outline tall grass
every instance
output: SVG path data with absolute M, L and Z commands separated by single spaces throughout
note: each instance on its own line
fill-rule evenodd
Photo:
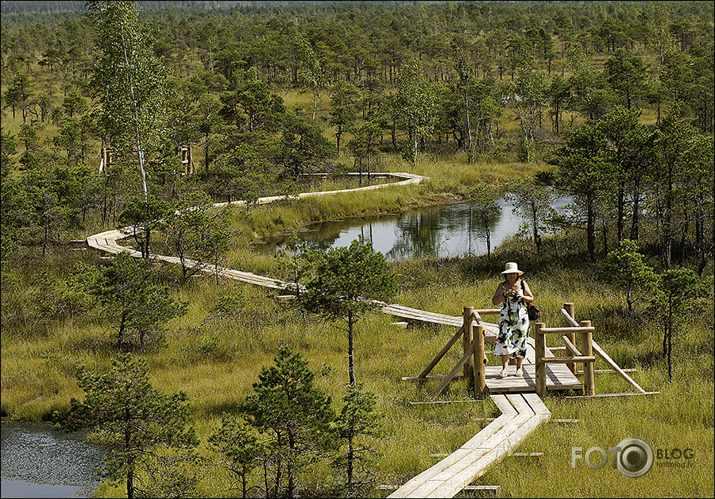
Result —
M 490 470 L 476 483 L 501 485 L 503 496 L 707 496 L 713 493 L 713 375 L 712 308 L 675 341 L 675 379 L 669 384 L 658 327 L 643 316 L 631 321 L 623 312 L 622 296 L 595 279 L 592 272 L 550 268 L 548 272 L 531 271 L 528 278 L 548 325 L 561 324 L 560 308 L 565 301 L 575 302 L 577 319 L 591 319 L 596 327 L 595 340 L 623 367 L 638 369 L 632 375 L 647 391 L 660 391 L 659 395 L 586 400 L 565 398 L 563 393 L 550 392 L 544 401 L 555 419 L 579 419 L 575 424 L 550 423 L 537 429 L 517 451 L 545 453 L 543 459 L 508 457 Z M 339 405 L 347 383 L 347 340 L 343 324 L 303 314 L 275 293 L 235 282 L 198 278 L 174 289 L 177 297 L 191 301 L 187 315 L 170 322 L 165 347 L 139 352 L 149 360 L 152 384 L 165 392 L 185 391 L 190 398 L 192 415 L 202 441 L 219 425 L 221 414 L 234 408 L 251 390 L 261 366 L 271 364 L 280 344 L 288 344 L 307 359 L 319 385 Z M 357 379 L 378 396 L 379 408 L 385 415 L 386 438 L 370 442 L 382 453 L 373 484 L 401 484 L 437 461 L 431 454 L 450 454 L 488 423 L 482 419 L 498 415 L 490 399 L 474 400 L 467 380 L 454 381 L 440 397 L 451 404 L 411 405 L 412 401 L 425 401 L 438 382 L 430 381 L 421 386 L 400 379 L 419 374 L 455 331 L 446 327 L 400 329 L 386 315 L 372 312 L 359 321 L 355 340 Z M 2 334 L 2 416 L 29 421 L 46 420 L 54 409 L 66 407 L 71 397 L 82 398 L 73 373 L 77 361 L 104 373 L 114 352 L 107 323 L 79 318 L 55 322 L 41 334 L 33 334 L 18 323 Z M 395 303 L 458 316 L 464 306 L 491 308 L 490 299 L 510 249 L 504 248 L 490 262 L 484 257 L 461 259 L 417 259 L 390 263 L 401 285 Z M 610 466 L 595 471 L 580 461 L 575 469 L 571 467 L 571 447 L 611 447 L 628 437 L 641 437 L 655 449 L 693 448 L 692 468 L 665 468 L 661 459 L 645 477 L 629 479 Z M 231 293 L 242 294 L 245 304 L 235 318 L 216 319 L 203 325 L 218 297 Z M 230 478 L 215 468 L 201 469 L 200 494 L 208 496 L 227 495 Z M 317 466 L 300 478 L 306 494 L 317 487 L 338 480 L 329 467 Z M 596 378 L 597 393 L 630 392 L 631 388 L 617 376 L 605 374 Z M 433 374 L 445 374 L 461 356 L 456 347 L 436 367 Z M 269 256 L 234 262 L 272 269 L 280 268 Z M 105 483 L 96 494 L 101 497 L 121 496 L 121 489 Z M 167 282 L 175 281 L 175 273 L 165 266 L 159 272 Z M 204 443 L 199 452 L 212 459 L 218 459 Z M 370 496 L 385 496 L 389 492 L 373 489 Z M 596 369 L 607 367 L 599 360 Z

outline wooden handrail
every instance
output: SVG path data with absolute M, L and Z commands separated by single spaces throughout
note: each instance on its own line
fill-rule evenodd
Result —
M 560 363 L 567 364 L 570 370 L 575 371 L 575 363 L 584 363 L 584 375 L 583 384 L 585 395 L 595 395 L 594 369 L 595 359 L 592 342 L 592 334 L 595 330 L 590 321 L 583 321 L 579 324 L 574 325 L 575 321 L 571 315 L 573 311 L 573 304 L 567 303 L 561 311 L 569 326 L 548 328 L 542 322 L 534 323 L 535 357 L 535 379 L 536 391 L 539 396 L 544 397 L 546 390 L 546 365 L 550 363 Z M 572 357 L 546 357 L 546 334 L 563 334 L 562 339 Z M 574 346 L 576 332 L 581 334 L 581 352 Z M 567 312 L 567 307 L 571 313 Z
M 626 370 L 621 369 L 613 360 L 595 341 L 591 340 L 591 345 L 594 353 L 599 356 L 620 376 L 640 393 L 646 393 L 644 389 L 629 376 L 626 374 Z M 574 316 L 574 307 L 573 303 L 565 303 L 561 311 L 565 321 L 573 326 L 580 326 L 573 316 Z M 576 375 L 575 365 L 573 371 Z M 572 364 L 568 366 L 571 368 Z M 585 372 L 579 374 L 586 374 Z
M 428 375 L 431 371 L 442 358 L 456 342 L 463 333 L 465 327 L 461 326 L 459 329 L 442 349 L 437 355 L 423 371 L 417 378 L 423 378 Z
M 577 321 L 573 318 L 565 308 L 562 308 L 561 311 L 562 315 L 563 315 L 565 320 L 573 326 L 575 327 L 579 327 L 579 325 Z
M 541 331 L 542 334 L 575 333 L 581 333 L 588 332 L 593 333 L 595 330 L 595 328 L 591 326 L 581 326 L 577 327 L 568 327 L 542 328 Z
M 471 318 L 477 323 L 475 324 L 482 324 L 483 321 L 478 311 L 473 310 L 471 314 Z
M 588 363 L 595 362 L 595 356 L 577 356 L 573 357 L 542 357 L 538 359 L 540 362 L 549 363 L 560 363 L 583 362 Z
M 501 309 L 475 309 L 474 312 L 475 314 L 484 315 L 497 315 L 501 313 Z
M 626 374 L 625 370 L 621 369 L 605 351 L 594 341 L 592 341 L 592 345 L 594 352 L 598 355 L 620 376 L 640 393 L 647 393 L 644 389 L 629 376 Z
M 582 355 L 570 340 L 568 336 L 564 335 L 562 339 L 565 345 L 565 348 L 575 357 L 581 356 Z
M 475 347 L 473 342 L 463 356 L 455 366 L 448 374 L 443 380 L 434 392 L 430 395 L 430 401 L 435 400 L 438 395 L 442 392 L 447 385 L 457 374 L 457 373 L 468 360 L 473 356 Z

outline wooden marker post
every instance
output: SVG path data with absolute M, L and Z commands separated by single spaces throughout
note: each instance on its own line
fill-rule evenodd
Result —
M 542 361 L 546 354 L 545 339 L 545 335 L 541 331 L 545 324 L 540 322 L 534 324 L 535 330 L 535 358 L 536 362 L 535 367 L 535 377 L 536 393 L 541 397 L 545 397 L 546 387 L 546 363 Z
M 574 303 L 564 303 L 563 309 L 575 320 L 575 310 Z M 575 346 L 576 342 L 575 333 L 567 333 L 566 335 L 571 343 Z M 575 363 L 567 363 L 567 366 L 572 373 L 576 374 L 577 370 Z M 572 327 L 573 325 L 564 317 L 564 327 Z
M 595 379 L 594 362 L 584 362 L 583 373 L 584 395 L 591 396 L 595 395 Z M 592 337 L 592 333 L 590 330 L 581 332 L 581 355 L 587 357 L 593 356 Z M 580 322 L 580 326 L 591 328 L 591 321 L 585 320 Z
M 471 347 L 473 340 L 473 328 L 474 324 L 473 317 L 473 307 L 463 307 L 463 351 L 466 353 Z M 464 365 L 463 375 L 468 379 L 474 376 L 475 363 L 469 359 Z
M 102 147 L 100 151 L 100 167 L 99 169 L 100 173 L 108 173 L 108 166 L 113 163 L 113 159 L 112 155 L 114 150 L 104 147 Z
M 475 397 L 484 394 L 486 389 L 485 369 L 486 357 L 484 351 L 484 326 L 481 324 L 477 324 L 475 333 L 473 341 L 474 341 L 473 368 L 474 381 Z

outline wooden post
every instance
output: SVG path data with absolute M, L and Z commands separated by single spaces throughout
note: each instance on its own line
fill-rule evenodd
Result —
M 473 307 L 463 307 L 463 351 L 466 353 L 472 345 L 473 339 L 473 327 L 474 323 L 473 316 Z M 474 364 L 470 358 L 464 365 L 463 375 L 469 379 L 474 376 Z
M 591 396 L 595 395 L 595 381 L 594 362 L 584 362 L 583 372 L 584 371 L 583 379 L 584 391 L 584 395 Z M 586 331 L 581 333 L 581 347 L 580 351 L 582 355 L 588 357 L 593 356 L 592 337 L 591 331 Z M 585 320 L 580 322 L 581 326 L 586 327 L 591 327 L 591 321 Z
M 100 153 L 101 157 L 100 162 L 100 173 L 108 173 L 108 166 L 113 163 L 112 156 L 112 150 L 103 146 Z
M 192 151 L 191 144 L 187 145 L 187 161 L 188 173 L 190 174 L 194 174 L 195 172 L 194 163 L 193 165 Z
M 536 392 L 540 397 L 544 397 L 546 392 L 546 364 L 541 359 L 545 357 L 545 335 L 541 331 L 545 324 L 540 322 L 534 325 L 535 329 L 534 333 L 535 345 L 535 358 L 536 362 L 535 369 L 535 378 Z
M 484 326 L 481 324 L 477 324 L 474 339 L 474 344 L 473 367 L 474 381 L 475 397 L 477 397 L 485 392 L 486 388 L 485 369 L 486 357 L 484 351 Z
M 574 314 L 575 312 L 575 308 L 573 303 L 564 303 L 563 307 L 568 314 L 575 320 Z M 575 333 L 567 333 L 567 337 L 574 346 L 576 343 Z M 567 366 L 571 372 L 575 374 L 577 369 L 575 363 L 567 363 Z M 567 321 L 569 320 L 564 319 L 564 324 L 566 327 L 570 327 L 573 325 Z

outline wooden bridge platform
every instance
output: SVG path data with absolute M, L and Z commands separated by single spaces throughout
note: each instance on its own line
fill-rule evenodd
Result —
M 486 471 L 491 466 L 497 463 L 510 454 L 540 425 L 550 420 L 551 413 L 535 393 L 505 394 L 490 395 L 502 414 L 456 451 L 425 471 L 414 477 L 390 495 L 389 498 L 440 498 L 453 497 Z
M 500 378 L 501 365 L 485 365 L 485 376 L 487 388 L 490 394 L 510 392 L 536 392 L 535 371 L 536 367 L 535 360 L 534 339 L 530 336 L 527 340 L 527 354 L 522 365 L 523 376 L 519 377 L 513 376 L 517 366 L 510 365 L 508 370 L 509 374 L 506 378 Z M 583 384 L 579 379 L 565 364 L 557 363 L 548 363 L 546 367 L 546 390 L 568 390 L 583 391 Z M 546 357 L 555 357 L 550 349 L 546 347 Z
M 535 353 L 533 336 L 527 339 L 527 354 L 523 364 L 523 377 L 512 376 L 517 367 L 509 366 L 509 376 L 502 378 L 498 376 L 501 371 L 501 363 L 492 357 L 494 364 L 486 366 L 485 378 L 487 389 L 490 394 L 510 392 L 536 392 L 535 373 Z M 453 316 L 416 309 L 390 303 L 382 308 L 383 313 L 389 314 L 415 324 L 425 324 L 444 325 L 458 328 L 462 326 L 464 319 L 460 316 Z M 568 390 L 583 391 L 583 383 L 563 364 L 546 364 L 546 386 L 548 390 Z M 481 322 L 486 331 L 485 342 L 494 342 L 498 333 L 498 325 L 491 323 Z M 546 357 L 555 357 L 547 347 L 546 352 Z M 419 378 L 408 378 L 413 381 Z
M 498 375 L 501 370 L 501 366 L 493 366 L 487 365 L 485 374 L 487 390 L 491 394 L 520 392 L 518 393 L 532 392 L 536 392 L 535 373 L 535 365 L 524 363 L 522 367 L 523 373 L 521 377 L 513 376 L 516 366 L 509 366 L 509 375 L 505 378 L 500 378 Z M 583 385 L 579 379 L 563 364 L 547 364 L 546 371 L 547 378 L 546 383 L 547 390 L 568 390 L 583 391 Z

